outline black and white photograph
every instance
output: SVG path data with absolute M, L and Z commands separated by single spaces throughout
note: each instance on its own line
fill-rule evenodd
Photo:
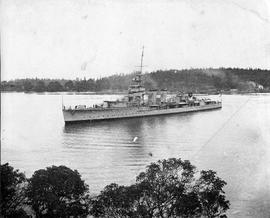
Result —
M 181 218 L 270 218 L 270 0 L 1 0 L 1 159 L 0 218 Z

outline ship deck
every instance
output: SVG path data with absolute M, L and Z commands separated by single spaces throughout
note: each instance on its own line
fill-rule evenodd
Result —
M 103 108 L 99 109 L 95 108 L 87 109 L 89 108 L 83 109 L 69 110 L 63 109 L 64 120 L 66 124 L 70 123 L 88 121 L 111 120 L 118 119 L 131 118 L 151 116 L 167 115 L 171 114 L 184 113 L 201 111 L 219 109 L 223 106 L 220 102 L 215 104 L 212 104 L 200 106 L 193 106 L 176 108 L 164 109 L 146 107 L 114 108 L 109 108 L 105 109 Z

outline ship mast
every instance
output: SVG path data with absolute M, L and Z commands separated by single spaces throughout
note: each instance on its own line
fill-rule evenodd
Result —
M 142 50 L 141 61 L 140 70 L 140 74 L 142 74 L 142 72 L 143 64 L 142 66 L 143 62 L 144 51 L 144 47 L 143 45 Z
M 144 45 L 142 48 L 141 61 L 140 66 L 140 70 L 136 77 L 135 81 L 136 81 L 139 86 L 141 86 L 141 81 L 142 83 L 141 79 L 143 67 L 143 63 L 144 51 Z
M 129 92 L 129 98 L 128 102 L 132 102 L 137 104 L 140 105 L 144 102 L 144 98 L 143 97 L 145 93 L 145 89 L 146 88 L 142 87 L 142 81 L 141 76 L 142 78 L 143 63 L 144 51 L 144 47 L 143 45 L 142 50 L 140 65 L 140 70 L 136 72 L 135 78 L 132 79 L 132 83 L 129 87 L 128 94 Z

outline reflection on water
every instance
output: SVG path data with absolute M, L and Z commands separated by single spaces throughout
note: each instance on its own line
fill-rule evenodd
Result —
M 91 178 L 92 188 L 99 190 L 109 183 L 114 182 L 125 184 L 128 182 L 134 182 L 136 175 L 145 168 L 146 165 L 155 160 L 161 155 L 157 145 L 162 146 L 162 150 L 167 149 L 175 144 L 174 139 L 168 135 L 160 136 L 160 131 L 165 131 L 164 125 L 171 125 L 170 122 L 175 122 L 175 119 L 182 123 L 182 125 L 190 119 L 190 116 L 175 116 L 159 117 L 154 117 L 108 121 L 67 125 L 64 128 L 63 146 L 70 152 L 79 151 L 80 158 L 83 158 L 80 153 L 84 151 L 85 160 L 81 162 L 84 166 L 85 163 L 91 163 L 91 168 L 94 173 L 86 172 L 89 176 Z M 133 140 L 135 137 L 139 138 L 134 143 Z M 85 154 L 86 151 L 90 151 L 86 157 Z
M 109 183 L 129 184 L 135 181 L 135 176 L 144 169 L 146 165 L 159 159 L 174 157 L 190 160 L 199 170 L 210 169 L 217 171 L 219 176 L 227 181 L 226 194 L 231 202 L 229 217 L 269 217 L 270 195 L 270 95 L 242 96 L 224 96 L 222 109 L 218 110 L 195 113 L 109 121 L 64 125 L 61 109 L 61 95 L 45 95 L 10 93 L 2 94 L 1 116 L 2 120 L 1 138 L 2 144 L 2 162 L 8 161 L 13 166 L 22 170 L 29 176 L 36 170 L 51 165 L 64 165 L 78 170 L 89 185 L 92 193 L 96 193 Z M 79 104 L 84 103 L 89 105 L 100 102 L 104 99 L 115 99 L 120 96 L 79 95 L 75 96 L 65 96 L 67 102 Z M 135 137 L 139 138 L 133 143 Z

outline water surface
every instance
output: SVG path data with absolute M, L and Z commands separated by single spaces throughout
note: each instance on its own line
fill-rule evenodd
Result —
M 73 169 L 77 169 L 88 184 L 92 193 L 97 193 L 106 185 L 113 182 L 120 184 L 130 184 L 134 182 L 137 174 L 145 169 L 146 165 L 159 159 L 174 157 L 190 160 L 199 170 L 206 169 L 214 169 L 228 184 L 225 189 L 227 198 L 232 202 L 228 217 L 270 217 L 270 95 L 237 95 L 223 96 L 223 108 L 218 110 L 194 113 L 143 118 L 138 118 L 110 121 L 104 121 L 90 124 L 86 123 L 65 126 L 61 110 L 61 95 L 45 94 L 2 93 L 1 116 L 2 121 L 1 130 L 1 140 L 2 144 L 1 153 L 2 163 L 7 162 L 24 172 L 30 177 L 34 171 L 52 165 L 65 165 Z M 120 96 L 114 95 L 64 95 L 64 101 L 65 105 L 85 104 L 90 105 L 99 103 L 106 99 L 114 100 Z M 138 137 L 137 143 L 132 143 L 134 137 Z

